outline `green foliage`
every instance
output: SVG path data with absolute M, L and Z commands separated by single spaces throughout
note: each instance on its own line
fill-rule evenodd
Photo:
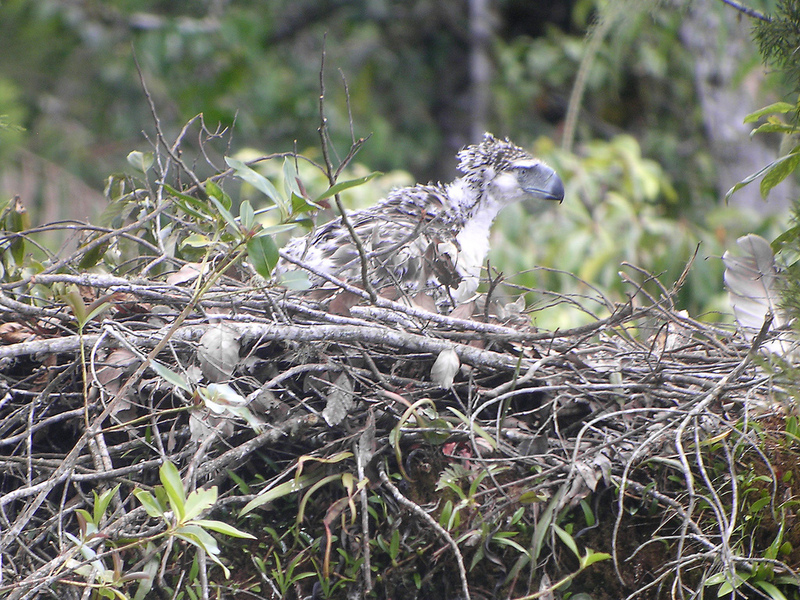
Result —
M 127 551 L 137 547 L 144 549 L 149 556 L 154 556 L 154 542 L 160 538 L 172 538 L 183 541 L 205 551 L 206 555 L 223 569 L 226 577 L 230 577 L 230 572 L 220 559 L 220 549 L 210 531 L 235 538 L 256 539 L 250 534 L 242 531 L 222 521 L 200 518 L 203 513 L 213 508 L 217 501 L 217 487 L 195 490 L 187 494 L 177 468 L 167 460 L 158 471 L 162 485 L 156 486 L 152 493 L 141 489 L 134 490 L 133 495 L 140 503 L 150 517 L 161 519 L 167 527 L 164 532 L 131 543 L 127 540 L 124 546 Z M 69 558 L 66 565 L 77 575 L 81 576 L 89 587 L 95 589 L 98 598 L 112 598 L 129 599 L 124 590 L 129 581 L 141 581 L 135 599 L 143 599 L 151 587 L 155 572 L 153 568 L 158 562 L 148 561 L 143 570 L 136 572 L 126 570 L 123 559 L 126 554 L 116 549 L 123 543 L 108 537 L 103 532 L 104 523 L 112 517 L 106 513 L 112 501 L 118 495 L 120 488 L 119 484 L 99 495 L 94 491 L 94 505 L 91 512 L 83 509 L 76 509 L 80 532 L 80 537 L 65 533 L 81 554 L 83 561 Z M 98 543 L 112 545 L 110 552 L 98 551 Z M 114 567 L 107 566 L 106 561 L 110 554 Z
M 201 271 L 209 279 L 216 276 L 208 271 L 209 264 L 248 266 L 265 279 L 269 279 L 278 259 L 278 248 L 285 239 L 284 235 L 299 225 L 308 226 L 331 195 L 360 193 L 364 195 L 380 194 L 397 176 L 380 183 L 377 172 L 348 177 L 349 171 L 344 171 L 342 180 L 330 185 L 322 175 L 322 168 L 303 158 L 309 167 L 298 171 L 296 164 L 302 157 L 286 157 L 280 170 L 268 168 L 282 184 L 278 188 L 266 176 L 237 158 L 227 157 L 233 176 L 245 183 L 240 187 L 241 197 L 237 203 L 222 186 L 238 187 L 227 174 L 199 182 L 202 188 L 191 195 L 158 179 L 159 159 L 151 153 L 134 151 L 128 154 L 128 161 L 139 176 L 112 175 L 108 180 L 106 190 L 108 205 L 100 218 L 100 224 L 115 230 L 126 227 L 130 235 L 118 237 L 107 231 L 97 231 L 87 236 L 78 249 L 80 269 L 97 273 L 139 273 L 146 266 L 149 277 L 171 272 L 177 264 L 194 271 L 176 275 L 179 283 L 194 279 Z M 0 280 L 13 281 L 43 269 L 42 263 L 56 263 L 58 257 L 47 254 L 46 246 L 26 236 L 30 224 L 27 210 L 16 197 L 8 202 L 0 214 L 0 229 L 5 233 L 0 249 Z M 62 297 L 71 307 L 80 327 L 101 313 L 107 306 L 86 306 L 77 290 L 57 290 L 53 288 L 45 291 L 45 297 Z M 357 192 L 358 188 L 374 181 L 378 187 L 366 192 Z M 288 283 L 296 289 L 308 284 L 299 279 Z M 154 210 L 159 217 L 146 216 Z
M 793 565 L 798 529 L 794 516 L 800 504 L 791 491 L 796 483 L 798 446 L 798 418 L 788 414 L 782 421 L 774 420 L 737 424 L 736 428 L 703 443 L 703 460 L 714 477 L 705 481 L 714 483 L 714 489 L 702 489 L 702 497 L 709 501 L 703 505 L 712 514 L 723 514 L 732 521 L 726 526 L 732 530 L 729 540 L 733 569 L 726 566 L 704 578 L 704 586 L 716 589 L 716 598 L 731 597 L 732 592 L 756 589 L 773 600 L 784 600 L 796 597 L 800 582 L 785 565 Z M 739 442 L 733 443 L 733 453 L 727 440 L 732 437 Z
M 523 36 L 497 42 L 497 82 L 493 89 L 501 131 L 542 132 L 550 136 L 548 125 L 542 118 L 542 112 L 558 114 L 564 107 L 587 49 L 585 32 L 596 20 L 611 19 L 610 29 L 593 59 L 584 81 L 585 88 L 577 130 L 577 140 L 605 141 L 622 132 L 635 137 L 645 157 L 657 161 L 682 200 L 678 203 L 665 203 L 665 217 L 703 217 L 705 211 L 717 203 L 718 194 L 714 187 L 715 173 L 707 143 L 698 133 L 703 131 L 703 117 L 694 84 L 694 58 L 679 37 L 685 15 L 663 3 L 616 0 L 612 2 L 577 2 L 572 13 L 573 29 L 565 31 L 551 26 L 538 38 Z M 711 5 L 703 10 L 716 11 L 724 8 Z M 564 100 L 551 98 L 554 89 Z
M 760 185 L 760 192 L 762 197 L 766 198 L 770 191 L 795 171 L 800 164 L 800 146 L 795 146 L 790 151 L 735 185 L 725 195 L 726 202 L 737 191 L 759 178 L 763 178 Z M 771 116 L 777 114 L 783 114 L 800 109 L 800 102 L 797 106 L 784 102 L 778 102 L 758 110 L 746 116 L 744 122 L 749 123 L 756 122 L 766 116 L 768 121 L 755 129 L 752 133 L 778 133 L 788 136 L 793 136 L 798 131 L 795 126 L 783 123 L 779 118 Z
M 155 488 L 154 493 L 139 489 L 133 492 L 150 517 L 163 519 L 167 526 L 167 530 L 163 535 L 180 539 L 205 551 L 206 555 L 223 569 L 226 577 L 230 577 L 230 572 L 219 558 L 220 550 L 215 539 L 208 533 L 211 531 L 238 538 L 255 539 L 251 534 L 239 530 L 232 526 L 220 521 L 199 518 L 202 513 L 213 507 L 217 500 L 217 490 L 216 486 L 203 490 L 195 490 L 187 494 L 177 468 L 170 462 L 166 461 L 158 471 L 162 485 Z
M 796 52 L 800 44 L 800 4 L 792 0 L 779 0 L 775 9 L 769 21 L 756 21 L 754 29 L 754 36 L 765 62 L 778 68 L 790 87 L 796 92 L 800 93 L 800 65 L 797 60 Z M 797 119 L 800 114 L 795 106 L 794 114 Z
M 685 285 L 674 296 L 674 303 L 694 315 L 713 315 L 725 300 L 721 293 L 722 263 L 715 259 L 753 226 L 752 221 L 737 211 L 723 208 L 707 212 L 709 227 L 687 219 L 675 220 L 669 214 L 669 204 L 681 201 L 665 171 L 655 162 L 642 156 L 639 144 L 632 136 L 622 135 L 605 142 L 596 140 L 581 146 L 576 154 L 557 150 L 547 138 L 537 141 L 535 152 L 555 167 L 565 181 L 568 198 L 575 199 L 540 214 L 526 214 L 526 206 L 511 207 L 499 215 L 495 241 L 490 257 L 491 265 L 503 271 L 509 283 L 536 290 L 528 299 L 535 303 L 535 323 L 546 328 L 568 327 L 606 313 L 611 305 L 637 293 L 638 286 L 655 298 L 664 293 L 657 284 L 626 264 L 645 269 L 667 285 L 676 282 L 697 252 Z M 575 299 L 574 310 L 559 302 L 557 307 L 549 308 L 550 294 L 567 294 Z M 559 270 L 531 269 L 531 265 L 553 265 Z M 767 221 L 757 228 L 771 230 Z

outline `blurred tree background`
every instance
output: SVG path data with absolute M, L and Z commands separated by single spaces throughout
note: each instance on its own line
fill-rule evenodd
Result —
M 742 117 L 761 106 L 787 98 L 788 88 L 764 66 L 751 36 L 752 20 L 720 0 L 217 0 L 5 0 L 0 5 L 0 130 L 0 191 L 6 198 L 19 193 L 35 224 L 66 218 L 94 218 L 104 209 L 103 183 L 110 173 L 125 170 L 128 151 L 148 150 L 154 122 L 133 59 L 137 59 L 166 133 L 173 138 L 188 120 L 202 112 L 207 128 L 230 127 L 230 145 L 217 149 L 220 153 L 297 151 L 318 158 L 320 62 L 325 47 L 326 112 L 335 147 L 343 154 L 351 144 L 351 121 L 356 137 L 372 135 L 356 159 L 371 170 L 397 173 L 356 192 L 364 201 L 393 183 L 452 179 L 456 152 L 486 129 L 530 148 L 555 166 L 567 182 L 567 199 L 557 211 L 533 218 L 520 209 L 506 211 L 498 225 L 492 263 L 508 274 L 522 272 L 513 282 L 554 291 L 587 294 L 584 279 L 615 300 L 633 291 L 618 274 L 623 260 L 642 267 L 672 285 L 700 243 L 700 251 L 678 302 L 693 315 L 713 316 L 724 304 L 719 256 L 744 232 L 773 236 L 785 226 L 787 209 L 797 192 L 791 181 L 775 189 L 766 203 L 749 187 L 737 192 L 730 207 L 721 200 L 731 186 L 776 158 L 781 138 L 751 138 Z M 776 8 L 774 0 L 750 0 L 749 7 L 768 13 Z M 606 308 L 599 295 L 593 301 L 600 313 Z M 530 271 L 533 264 L 551 267 L 546 271 Z

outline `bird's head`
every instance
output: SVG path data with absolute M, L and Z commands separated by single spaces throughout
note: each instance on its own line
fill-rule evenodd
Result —
M 505 205 L 520 201 L 540 199 L 563 201 L 564 189 L 562 181 L 553 169 L 509 141 L 497 139 L 491 133 L 486 133 L 481 143 L 464 148 L 458 155 L 460 171 L 464 173 L 464 180 L 469 186 L 489 194 L 496 200 Z

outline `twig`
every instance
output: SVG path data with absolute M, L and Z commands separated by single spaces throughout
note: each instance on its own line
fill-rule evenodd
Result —
M 766 22 L 772 22 L 772 18 L 769 16 L 757 10 L 747 6 L 736 0 L 722 0 L 723 3 L 730 6 L 749 17 L 757 19 Z
M 151 114 L 154 120 L 157 138 L 173 161 L 180 166 L 191 179 L 194 184 L 197 193 L 203 198 L 208 198 L 202 183 L 196 175 L 183 161 L 177 154 L 176 150 L 177 146 L 171 146 L 167 143 L 162 130 L 156 107 L 145 81 L 144 76 L 138 61 L 135 50 L 133 56 L 144 94 L 150 108 Z
M 616 18 L 617 10 L 614 6 L 628 4 L 624 2 L 616 2 L 599 10 L 597 19 L 587 36 L 588 40 L 585 46 L 583 56 L 580 63 L 570 95 L 567 107 L 567 112 L 564 122 L 562 141 L 562 149 L 568 152 L 572 150 L 575 137 L 576 127 L 589 74 L 591 67 L 600 49 L 601 44 Z
M 470 600 L 470 595 L 466 571 L 462 555 L 459 548 L 453 537 L 426 512 L 419 506 L 404 496 L 396 486 L 391 481 L 383 468 L 381 466 L 379 471 L 382 482 L 391 493 L 395 500 L 421 519 L 437 532 L 450 546 L 455 556 L 457 563 L 462 586 L 462 592 L 464 596 L 464 600 Z
M 320 116 L 320 125 L 318 129 L 320 136 L 323 158 L 329 181 L 329 185 L 333 186 L 336 182 L 336 178 L 344 167 L 354 156 L 366 139 L 361 139 L 352 143 L 350 150 L 345 160 L 341 161 L 335 173 L 330 158 L 328 148 L 328 138 L 327 119 L 324 108 L 325 94 L 324 76 L 326 51 L 324 40 L 323 42 L 319 80 L 320 84 L 319 106 Z M 349 219 L 341 201 L 340 195 L 336 193 L 334 199 L 342 222 L 345 226 L 358 252 L 361 265 L 362 284 L 372 303 L 376 303 L 378 297 L 369 277 L 369 265 L 363 243 Z

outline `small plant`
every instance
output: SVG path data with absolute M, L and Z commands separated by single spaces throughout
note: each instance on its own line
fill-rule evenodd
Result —
M 98 598 L 119 598 L 127 600 L 127 596 L 120 591 L 121 587 L 128 582 L 136 580 L 146 580 L 152 578 L 148 572 L 124 572 L 122 554 L 115 549 L 110 550 L 113 567 L 107 567 L 106 559 L 99 550 L 104 542 L 97 545 L 92 543 L 105 537 L 101 533 L 102 522 L 106 519 L 106 511 L 112 499 L 118 492 L 120 484 L 98 496 L 94 491 L 94 504 L 92 514 L 83 509 L 77 509 L 76 514 L 79 523 L 80 537 L 76 537 L 67 531 L 64 535 L 74 544 L 84 561 L 71 558 L 66 561 L 66 566 L 86 581 L 86 586 L 93 588 Z
M 162 485 L 155 488 L 154 494 L 140 489 L 133 492 L 136 497 L 151 517 L 160 518 L 167 524 L 167 530 L 161 536 L 181 539 L 205 551 L 209 558 L 222 568 L 227 578 L 231 574 L 219 558 L 220 551 L 216 541 L 208 531 L 212 531 L 233 537 L 248 539 L 256 539 L 250 534 L 239 530 L 221 521 L 198 518 L 201 514 L 213 506 L 217 499 L 217 486 L 204 490 L 194 490 L 187 495 L 178 471 L 172 463 L 167 461 L 158 469 Z
M 220 521 L 199 518 L 202 513 L 213 507 L 217 499 L 217 487 L 193 491 L 187 494 L 177 468 L 170 462 L 165 462 L 159 470 L 162 485 L 156 487 L 153 494 L 137 488 L 133 493 L 151 517 L 163 519 L 167 526 L 166 532 L 127 544 L 125 548 L 144 547 L 150 555 L 154 550 L 153 542 L 160 538 L 176 538 L 189 543 L 205 551 L 206 555 L 223 569 L 226 577 L 230 577 L 230 571 L 219 559 L 220 549 L 210 531 L 238 538 L 255 539 L 251 535 Z M 141 579 L 142 584 L 135 598 L 143 598 L 150 588 L 155 572 L 147 563 L 144 571 L 125 573 L 121 550 L 115 547 L 108 553 L 97 551 L 101 544 L 110 543 L 102 532 L 103 522 L 108 518 L 107 511 L 112 500 L 119 492 L 120 484 L 98 495 L 95 491 L 92 512 L 82 509 L 76 509 L 80 532 L 80 538 L 66 532 L 84 560 L 69 559 L 65 565 L 85 580 L 85 584 L 68 581 L 74 585 L 84 585 L 95 589 L 98 597 L 128 599 L 121 588 L 128 582 Z M 111 556 L 113 567 L 106 565 L 106 554 Z

